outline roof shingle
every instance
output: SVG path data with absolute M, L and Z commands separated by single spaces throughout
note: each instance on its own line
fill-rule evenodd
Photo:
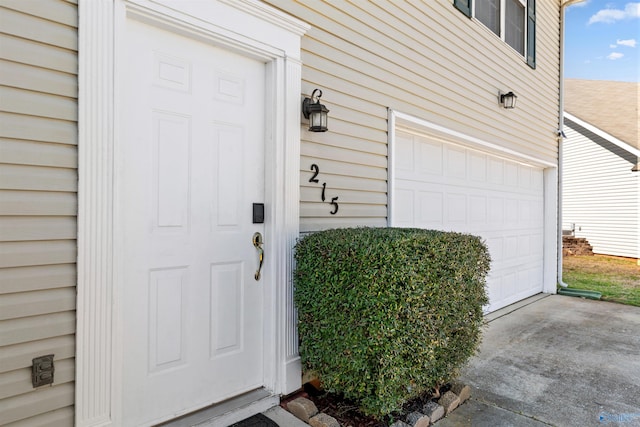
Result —
M 565 79 L 564 84 L 564 110 L 582 120 L 608 133 L 633 147 L 640 148 L 640 122 L 638 109 L 640 101 L 640 83 L 608 81 Z

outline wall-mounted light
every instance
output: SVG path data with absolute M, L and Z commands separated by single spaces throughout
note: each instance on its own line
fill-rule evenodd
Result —
M 329 129 L 327 125 L 328 119 L 328 114 L 329 110 L 319 101 L 322 95 L 322 91 L 319 89 L 314 89 L 310 98 L 305 98 L 302 107 L 302 111 L 305 118 L 309 119 L 309 131 L 316 132 L 325 132 Z
M 499 103 L 506 109 L 513 109 L 516 107 L 516 103 L 517 97 L 512 91 L 507 92 L 509 93 L 499 93 Z

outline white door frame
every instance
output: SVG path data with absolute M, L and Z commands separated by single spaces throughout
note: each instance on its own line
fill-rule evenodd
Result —
M 418 134 L 479 150 L 529 165 L 543 168 L 544 216 L 543 247 L 543 292 L 555 294 L 557 286 L 557 262 L 558 248 L 557 244 L 558 228 L 558 167 L 557 163 L 547 161 L 462 133 L 405 113 L 388 109 L 388 141 L 389 145 L 388 164 L 388 226 L 393 226 L 393 188 L 395 176 L 394 163 L 394 152 L 396 144 L 396 130 L 398 126 L 414 130 Z
M 127 17 L 144 21 L 265 61 L 267 74 L 266 88 L 265 183 L 265 236 L 270 236 L 271 253 L 266 254 L 264 271 L 270 275 L 265 295 L 265 386 L 274 394 L 288 393 L 300 386 L 301 369 L 298 355 L 292 289 L 293 248 L 299 232 L 300 97 L 301 85 L 300 40 L 310 26 L 256 0 L 210 0 L 198 3 L 169 0 L 79 0 L 79 160 L 78 255 L 75 422 L 77 426 L 107 426 L 120 424 L 121 374 L 122 347 L 121 260 L 119 189 L 119 75 L 128 71 L 120 59 L 124 25 Z

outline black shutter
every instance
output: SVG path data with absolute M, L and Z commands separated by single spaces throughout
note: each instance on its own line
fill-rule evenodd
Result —
M 535 28 L 536 24 L 535 3 L 535 0 L 527 0 L 527 64 L 532 68 L 536 69 L 535 50 L 536 38 L 535 36 L 536 32 Z
M 472 0 L 454 0 L 454 6 L 468 17 L 471 18 L 471 16 Z

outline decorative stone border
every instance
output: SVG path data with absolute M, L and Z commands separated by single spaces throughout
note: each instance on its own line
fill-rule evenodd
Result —
M 421 412 L 415 411 L 408 414 L 404 420 L 399 420 L 387 427 L 427 427 L 435 423 L 452 412 L 460 405 L 466 401 L 471 395 L 471 390 L 469 386 L 461 383 L 454 383 L 449 391 L 445 392 L 437 401 L 430 400 L 424 405 Z M 288 402 L 282 406 L 299 419 L 313 427 L 341 427 L 338 421 L 329 415 L 324 413 L 319 413 L 318 409 L 312 401 L 304 397 L 298 397 Z

